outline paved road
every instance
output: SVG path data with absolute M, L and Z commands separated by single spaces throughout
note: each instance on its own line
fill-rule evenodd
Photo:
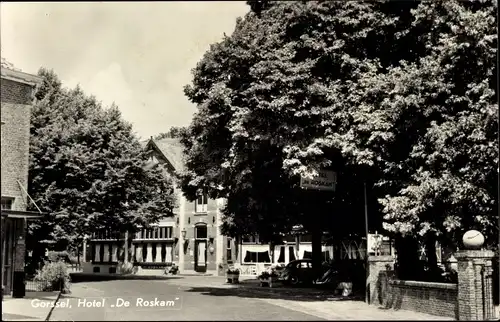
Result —
M 316 316 L 304 313 L 279 305 L 275 305 L 258 298 L 248 298 L 241 295 L 242 291 L 225 286 L 221 283 L 217 285 L 194 285 L 187 279 L 160 281 L 148 280 L 130 280 L 78 283 L 73 285 L 71 295 L 62 297 L 58 305 L 66 305 L 71 307 L 56 307 L 53 311 L 50 320 L 55 321 L 65 320 L 76 321 L 110 321 L 147 320 L 151 321 L 216 320 L 324 320 Z M 123 305 L 125 301 L 129 301 L 129 307 Z M 122 304 L 121 308 L 116 306 Z

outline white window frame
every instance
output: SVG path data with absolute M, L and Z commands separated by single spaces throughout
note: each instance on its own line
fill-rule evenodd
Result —
M 205 193 L 201 193 L 195 201 L 195 212 L 198 213 L 207 213 L 208 211 L 208 195 Z M 201 198 L 201 203 L 199 202 L 200 200 Z

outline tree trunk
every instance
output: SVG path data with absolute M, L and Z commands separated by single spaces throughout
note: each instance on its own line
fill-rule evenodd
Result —
M 438 261 L 436 251 L 436 239 L 434 235 L 429 235 L 427 239 L 426 240 L 426 248 L 427 258 L 429 266 L 433 269 L 437 267 L 438 263 Z
M 234 242 L 235 255 L 235 259 L 236 263 L 240 264 L 241 262 L 241 258 L 240 256 L 241 250 L 240 246 L 241 236 L 236 236 Z
M 312 232 L 312 263 L 314 271 L 315 277 L 318 278 L 321 276 L 322 258 L 322 231 L 321 227 L 316 226 Z
M 271 240 L 269 243 L 269 248 L 271 263 L 274 263 L 274 242 Z
M 128 235 L 129 237 L 128 231 L 125 232 L 124 241 L 124 263 L 127 263 L 129 259 L 129 247 L 128 249 L 129 244 L 129 240 Z
M 422 270 L 419 259 L 418 246 L 418 242 L 414 238 L 408 237 L 400 237 L 395 240 L 395 245 L 397 252 L 398 270 L 398 278 L 404 280 L 414 280 L 423 273 Z

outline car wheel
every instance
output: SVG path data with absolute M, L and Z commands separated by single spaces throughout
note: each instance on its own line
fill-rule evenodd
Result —
M 291 276 L 289 279 L 290 284 L 293 285 L 297 285 L 299 282 L 299 280 L 297 276 Z

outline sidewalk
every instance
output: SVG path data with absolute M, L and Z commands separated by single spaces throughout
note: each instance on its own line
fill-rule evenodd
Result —
M 332 290 L 307 287 L 286 287 L 279 284 L 272 288 L 266 287 L 261 287 L 259 282 L 256 278 L 240 279 L 240 284 L 227 284 L 225 277 L 194 277 L 172 281 L 173 283 L 182 287 L 207 287 L 233 289 L 240 291 L 242 295 L 251 297 L 265 302 L 271 304 L 329 320 L 455 320 L 450 318 L 431 315 L 412 311 L 385 309 L 367 304 L 363 301 L 356 300 L 352 297 L 348 298 L 334 295 Z
M 18 320 L 27 321 L 45 321 L 49 315 L 53 306 L 56 302 L 59 296 L 58 292 L 27 292 L 25 298 L 13 298 L 9 296 L 4 296 L 2 304 L 2 321 L 14 321 Z
M 276 299 L 261 299 L 267 303 L 283 307 L 329 320 L 423 320 L 446 320 L 453 321 L 453 318 L 437 316 L 422 313 L 413 311 L 401 310 L 384 309 L 372 306 L 360 301 L 311 301 L 307 302 L 299 301 Z
M 250 279 L 241 281 L 237 288 L 247 291 L 251 294 L 262 295 L 261 300 L 271 304 L 287 308 L 329 320 L 453 320 L 455 319 L 425 314 L 413 311 L 385 309 L 366 304 L 363 299 L 355 296 L 345 297 L 338 295 L 334 295 L 334 291 L 330 289 L 320 289 L 312 287 L 287 287 L 277 283 L 273 288 L 265 287 L 261 287 L 259 281 L 255 279 Z M 273 292 L 277 296 L 272 296 Z

